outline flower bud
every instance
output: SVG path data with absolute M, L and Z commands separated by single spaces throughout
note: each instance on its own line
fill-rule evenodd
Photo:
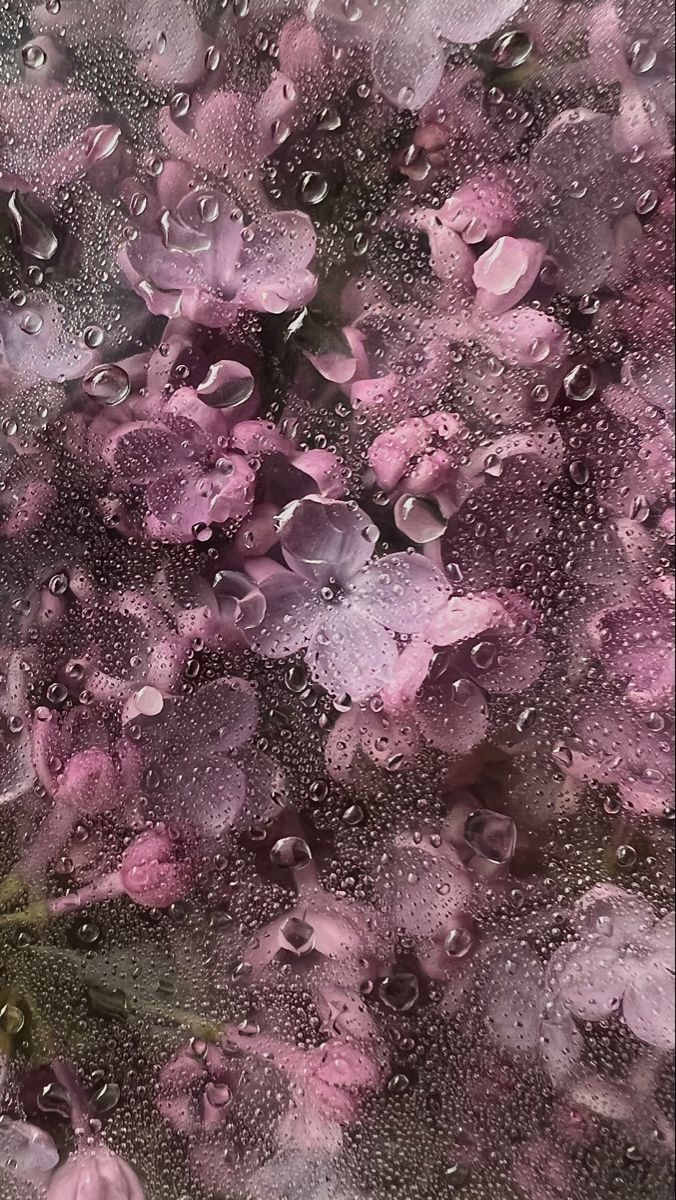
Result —
M 134 839 L 122 856 L 119 875 L 124 892 L 137 904 L 148 907 L 166 908 L 184 897 L 189 890 L 192 882 L 192 865 L 179 836 L 161 822 L 153 829 Z
M 136 1174 L 127 1162 L 103 1146 L 74 1154 L 53 1175 L 47 1193 L 47 1200 L 145 1200 L 145 1194 Z

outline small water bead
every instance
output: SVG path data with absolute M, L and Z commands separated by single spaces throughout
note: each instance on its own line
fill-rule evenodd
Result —
M 121 403 L 129 396 L 131 389 L 129 377 L 126 371 L 121 367 L 115 364 L 107 364 L 92 368 L 84 377 L 82 383 L 83 389 L 87 395 L 107 406 L 114 406 Z
M 306 841 L 298 837 L 287 837 L 277 840 L 270 851 L 270 860 L 273 866 L 296 870 L 306 867 L 312 860 L 312 853 Z
M 445 533 L 448 522 L 442 515 L 436 502 L 430 498 L 415 496 L 402 496 L 396 502 L 394 508 L 394 518 L 397 528 L 416 545 L 424 545 L 437 540 Z
M 94 921 L 84 921 L 76 930 L 78 940 L 84 945 L 89 946 L 95 945 L 98 941 L 101 935 L 100 927 Z
M 490 453 L 484 461 L 484 473 L 490 477 L 495 478 L 500 478 L 504 470 L 504 463 L 498 454 Z
M 58 15 L 61 9 L 61 0 L 46 0 L 45 4 L 45 8 L 47 12 L 51 15 Z
M 464 829 L 465 840 L 479 856 L 497 864 L 505 863 L 512 858 L 516 847 L 517 832 L 515 824 L 509 816 L 486 809 L 479 809 L 467 818 Z
M 65 686 L 59 683 L 52 683 L 47 688 L 46 693 L 46 697 L 49 702 L 54 705 L 59 705 L 65 702 L 68 697 L 68 692 Z
M 409 178 L 416 182 L 421 182 L 426 178 L 430 171 L 431 165 L 424 149 L 412 144 L 405 152 L 403 164 L 404 169 Z
M 47 56 L 43 48 L 37 43 L 32 42 L 24 46 L 21 51 L 22 60 L 25 66 L 31 70 L 38 70 L 44 66 L 47 60 Z
M 652 70 L 656 63 L 657 59 L 657 52 L 654 46 L 650 42 L 641 39 L 637 39 L 630 45 L 628 55 L 628 62 L 632 73 L 639 75 L 646 74 Z
M 596 375 L 592 367 L 586 364 L 578 364 L 564 377 L 564 389 L 567 396 L 573 401 L 582 402 L 591 398 L 596 390 L 597 384 Z
M 496 67 L 503 70 L 513 70 L 525 63 L 533 50 L 533 43 L 528 33 L 522 30 L 509 30 L 496 39 L 491 49 L 491 58 Z
M 358 0 L 342 0 L 342 11 L 348 21 L 352 23 L 356 23 L 361 19 L 363 12 L 361 5 L 358 2 Z
M 325 178 L 319 172 L 311 171 L 303 174 L 300 184 L 300 197 L 303 202 L 312 205 L 316 205 L 322 202 L 328 194 L 328 184 Z

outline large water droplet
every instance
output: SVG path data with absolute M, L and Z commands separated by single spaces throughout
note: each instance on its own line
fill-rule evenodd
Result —
M 43 67 L 47 60 L 47 56 L 43 48 L 37 43 L 32 42 L 27 44 L 22 48 L 21 53 L 22 60 L 25 66 L 31 70 L 37 70 Z
M 314 205 L 318 204 L 325 199 L 328 193 L 328 184 L 324 176 L 317 172 L 316 171 L 305 172 L 301 179 L 300 188 L 300 197 L 303 202 L 307 204 Z
M 82 383 L 83 389 L 87 395 L 107 406 L 114 406 L 124 401 L 130 393 L 130 381 L 126 371 L 121 367 L 115 364 L 107 364 L 92 368 L 84 377 Z
M 13 191 L 10 196 L 8 202 L 8 211 L 18 239 L 24 252 L 42 261 L 51 261 L 58 249 L 58 242 L 54 233 L 35 212 L 26 198 L 17 191 Z
M 306 866 L 312 861 L 312 853 L 306 841 L 298 837 L 286 837 L 276 841 L 270 852 L 270 861 L 275 866 L 297 870 Z
M 419 981 L 415 975 L 408 973 L 403 973 L 386 977 L 380 983 L 378 989 L 379 998 L 388 1007 L 398 1011 L 408 1011 L 415 1005 L 419 997 Z
M 533 43 L 528 33 L 521 30 L 509 30 L 498 37 L 491 48 L 491 58 L 495 66 L 503 70 L 512 70 L 524 64 L 529 57 L 533 48 Z
M 516 845 L 516 827 L 510 817 L 487 809 L 481 809 L 469 815 L 465 824 L 464 833 L 465 839 L 471 847 L 479 856 L 497 864 L 505 863 L 513 856 Z

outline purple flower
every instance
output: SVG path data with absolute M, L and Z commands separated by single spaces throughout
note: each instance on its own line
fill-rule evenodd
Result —
M 674 654 L 673 633 L 674 611 L 673 590 L 659 579 L 639 596 L 625 604 L 603 609 L 589 623 L 589 634 L 593 649 L 601 660 L 608 676 L 625 684 L 625 697 L 639 709 L 659 709 L 669 704 L 674 688 Z
M 177 1052 L 161 1069 L 158 1082 L 158 1097 L 156 1103 L 159 1113 L 179 1132 L 192 1135 L 211 1134 L 229 1124 L 232 1119 L 232 1104 L 240 1077 L 239 1064 L 220 1047 L 213 1044 L 193 1040 Z
M 640 1040 L 663 1050 L 673 1049 L 675 1034 L 674 987 L 674 913 L 657 920 L 648 902 L 610 884 L 600 884 L 585 894 L 575 906 L 576 938 L 556 952 L 549 963 L 548 977 L 564 1008 L 586 1022 L 605 1020 L 621 1011 L 625 1023 Z
M 564 1000 L 557 994 L 556 983 L 549 982 L 546 969 L 532 950 L 518 946 L 515 951 L 502 950 L 491 958 L 487 974 L 482 980 L 482 991 L 486 998 L 486 1018 L 492 1035 L 503 1048 L 513 1055 L 541 1055 L 553 1082 L 559 1085 L 573 1072 L 582 1054 L 582 1037 L 567 1009 Z
M 143 906 L 165 908 L 184 898 L 189 891 L 193 881 L 193 866 L 180 835 L 162 823 L 133 840 L 122 855 L 119 872 L 120 884 L 126 895 L 136 903 Z
M 615 787 L 624 805 L 636 814 L 656 817 L 666 815 L 673 803 L 674 769 L 672 746 L 672 716 L 660 710 L 638 712 L 634 704 L 616 697 L 592 698 L 583 695 L 575 697 L 571 722 L 572 732 L 555 742 L 552 748 L 553 757 L 559 767 L 574 778 L 584 781 L 595 780 Z
M 92 1149 L 82 1149 L 69 1158 L 54 1174 L 47 1190 L 47 1200 L 145 1200 L 145 1193 L 136 1174 L 126 1161 L 103 1146 L 98 1146 Z
M 356 505 L 310 497 L 293 503 L 280 515 L 280 546 L 291 571 L 274 570 L 259 586 L 267 604 L 264 618 L 250 639 L 255 649 L 267 657 L 283 658 L 305 648 L 306 660 L 315 681 L 335 694 L 347 693 L 356 701 L 368 698 L 392 680 L 398 655 L 394 634 L 418 633 L 449 593 L 442 574 L 418 554 L 397 553 L 371 562 L 378 536 L 377 529 Z
M 58 1151 L 54 1142 L 50 1135 L 29 1122 L 15 1119 L 4 1113 L 0 1115 L 0 1161 L 3 1165 L 8 1162 L 14 1162 L 16 1173 L 29 1179 L 35 1174 L 49 1172 L 58 1164 Z
M 253 814 L 260 815 L 270 809 L 273 772 L 269 763 L 249 747 L 258 723 L 258 704 L 254 687 L 243 679 L 223 677 L 206 683 L 187 696 L 167 701 L 158 717 L 141 718 L 143 728 L 142 747 L 144 767 L 153 794 L 169 819 L 207 833 L 219 834 Z
M 222 192 L 189 192 L 177 204 L 175 210 L 162 218 L 167 228 L 152 228 L 128 242 L 119 255 L 122 269 L 151 312 L 172 317 L 182 316 L 212 328 L 228 328 L 241 309 L 279 314 L 306 304 L 314 294 L 317 280 L 308 268 L 315 254 L 315 235 L 310 218 L 297 211 L 263 213 L 246 226 L 241 212 Z

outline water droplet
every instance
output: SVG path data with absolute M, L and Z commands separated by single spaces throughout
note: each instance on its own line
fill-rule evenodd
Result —
M 358 22 L 362 16 L 362 9 L 357 0 L 343 0 L 342 7 L 343 12 L 348 21 L 352 23 Z
M 270 861 L 274 866 L 297 870 L 301 869 L 309 864 L 312 860 L 312 853 L 306 841 L 298 837 L 286 837 L 276 841 L 270 852 Z
M 585 364 L 578 364 L 564 377 L 564 389 L 567 396 L 578 403 L 590 399 L 594 393 L 597 385 L 596 376 L 593 368 Z
M 484 461 L 484 473 L 489 476 L 495 478 L 500 478 L 503 473 L 504 467 L 502 459 L 497 454 L 489 454 Z
M 69 583 L 68 575 L 64 572 L 59 572 L 50 578 L 48 582 L 48 589 L 51 594 L 57 596 L 64 595 L 68 589 Z M 69 674 L 74 673 L 72 669 Z M 73 669 L 76 664 L 72 664 Z
M 18 1035 L 22 1030 L 25 1024 L 25 1015 L 21 1009 L 11 1003 L 7 1003 L 0 1007 L 0 1030 L 7 1035 L 12 1036 Z
M 207 71 L 212 72 L 217 70 L 221 61 L 221 52 L 216 46 L 212 45 L 207 48 L 205 55 L 205 67 Z
M 255 383 L 251 370 L 239 363 L 226 360 L 211 364 L 204 379 L 198 386 L 196 390 L 200 399 L 211 408 L 233 410 L 245 404 L 253 395 Z
M 83 335 L 83 339 L 86 346 L 90 349 L 97 349 L 102 343 L 104 338 L 103 331 L 97 326 L 89 326 L 85 328 Z
M 407 1011 L 414 1007 L 419 998 L 419 981 L 415 975 L 408 973 L 403 973 L 385 977 L 379 984 L 378 989 L 379 998 L 387 1007 L 399 1011 Z
M 189 94 L 185 92 L 179 92 L 172 97 L 169 104 L 170 112 L 173 120 L 177 120 L 186 116 L 190 109 L 191 100 Z
M 37 43 L 28 43 L 22 48 L 21 53 L 22 60 L 25 66 L 31 70 L 36 70 L 42 68 L 46 62 L 47 56 L 43 48 Z
M 285 920 L 280 929 L 280 933 L 285 949 L 298 956 L 303 956 L 313 951 L 315 943 L 315 934 L 314 929 L 309 923 L 294 917 L 290 917 Z
M 509 30 L 501 35 L 494 43 L 491 50 L 491 57 L 496 66 L 503 70 L 512 70 L 524 64 L 529 57 L 533 48 L 533 43 L 528 33 L 521 30 Z
M 651 514 L 651 507 L 647 498 L 643 495 L 638 495 L 632 499 L 629 511 L 630 518 L 640 524 L 645 523 L 649 518 Z
M 473 944 L 473 939 L 469 930 L 464 928 L 454 928 L 449 931 L 444 941 L 444 950 L 449 957 L 454 958 L 460 958 L 465 956 L 470 950 Z
M 342 121 L 339 113 L 335 108 L 329 107 L 321 110 L 318 117 L 318 129 L 322 131 L 334 132 L 341 128 Z
M 68 1122 L 71 1118 L 71 1107 L 68 1095 L 64 1087 L 56 1083 L 49 1083 L 41 1088 L 37 1097 L 38 1108 L 43 1112 L 56 1115 Z
M 431 168 L 429 160 L 424 149 L 413 144 L 408 147 L 405 153 L 403 163 L 403 168 L 404 172 L 409 178 L 415 182 L 421 182 L 426 178 L 429 173 Z
M 572 461 L 569 465 L 569 474 L 572 482 L 579 486 L 584 486 L 590 480 L 590 469 L 586 460 L 581 459 Z
M 635 208 L 638 215 L 642 216 L 646 216 L 655 211 L 659 203 L 659 197 L 657 192 L 653 189 L 648 189 L 639 196 L 636 202 Z
M 300 185 L 300 196 L 303 202 L 307 204 L 314 205 L 318 204 L 324 200 L 328 193 L 328 184 L 325 178 L 318 172 L 311 171 L 303 174 Z
M 146 210 L 148 202 L 148 197 L 142 192 L 134 192 L 131 197 L 129 203 L 129 210 L 132 216 L 140 216 Z
M 497 652 L 496 646 L 493 642 L 487 641 L 481 641 L 473 646 L 470 653 L 470 657 L 473 665 L 479 670 L 488 670 L 493 664 L 495 660 Z
M 87 395 L 107 406 L 114 406 L 123 402 L 128 396 L 131 390 L 129 377 L 123 368 L 115 364 L 107 364 L 92 368 L 84 377 L 82 383 L 83 389 Z
M 635 848 L 629 845 L 619 845 L 616 851 L 616 860 L 619 866 L 623 868 L 630 868 L 634 866 L 637 860 L 637 854 Z
M 162 693 L 156 688 L 152 686 L 144 686 L 134 694 L 134 701 L 137 709 L 140 714 L 151 717 L 159 715 L 162 711 L 164 706 L 164 699 Z
M 27 199 L 18 191 L 14 191 L 10 195 L 7 206 L 14 229 L 24 252 L 41 261 L 51 261 L 58 249 L 58 241 L 53 232 L 37 214 L 33 209 Z
M 29 335 L 35 335 L 39 333 L 43 326 L 43 318 L 39 313 L 29 310 L 22 314 L 20 322 L 20 327 L 23 332 Z
M 205 1099 L 212 1107 L 219 1109 L 225 1108 L 231 1104 L 233 1098 L 231 1088 L 226 1084 L 213 1081 L 209 1081 L 206 1085 L 204 1093 Z
M 479 809 L 467 818 L 464 829 L 465 840 L 479 856 L 497 864 L 505 863 L 513 856 L 516 846 L 517 831 L 514 823 L 510 817 L 487 809 Z
M 585 315 L 594 315 L 599 311 L 600 305 L 600 298 L 592 293 L 582 295 L 578 303 L 578 308 L 581 313 Z
M 397 528 L 416 545 L 424 545 L 439 539 L 445 533 L 448 522 L 442 515 L 436 502 L 431 498 L 415 496 L 401 496 L 396 502 L 394 508 L 394 518 Z
M 356 826 L 362 823 L 365 817 L 364 809 L 360 805 L 356 804 L 350 806 L 346 809 L 344 811 L 341 818 L 345 824 L 352 826 Z
M 112 1111 L 116 1107 L 120 1100 L 121 1092 L 119 1085 L 114 1082 L 104 1082 L 93 1094 L 91 1100 L 92 1106 L 97 1113 L 102 1115 Z
M 657 60 L 657 51 L 651 43 L 645 40 L 637 39 L 631 44 L 628 54 L 628 60 L 631 71 L 637 75 L 645 74 L 651 71 Z
M 525 732 L 534 726 L 537 716 L 537 709 L 530 707 L 526 707 L 518 715 L 516 721 L 516 726 L 519 732 Z

